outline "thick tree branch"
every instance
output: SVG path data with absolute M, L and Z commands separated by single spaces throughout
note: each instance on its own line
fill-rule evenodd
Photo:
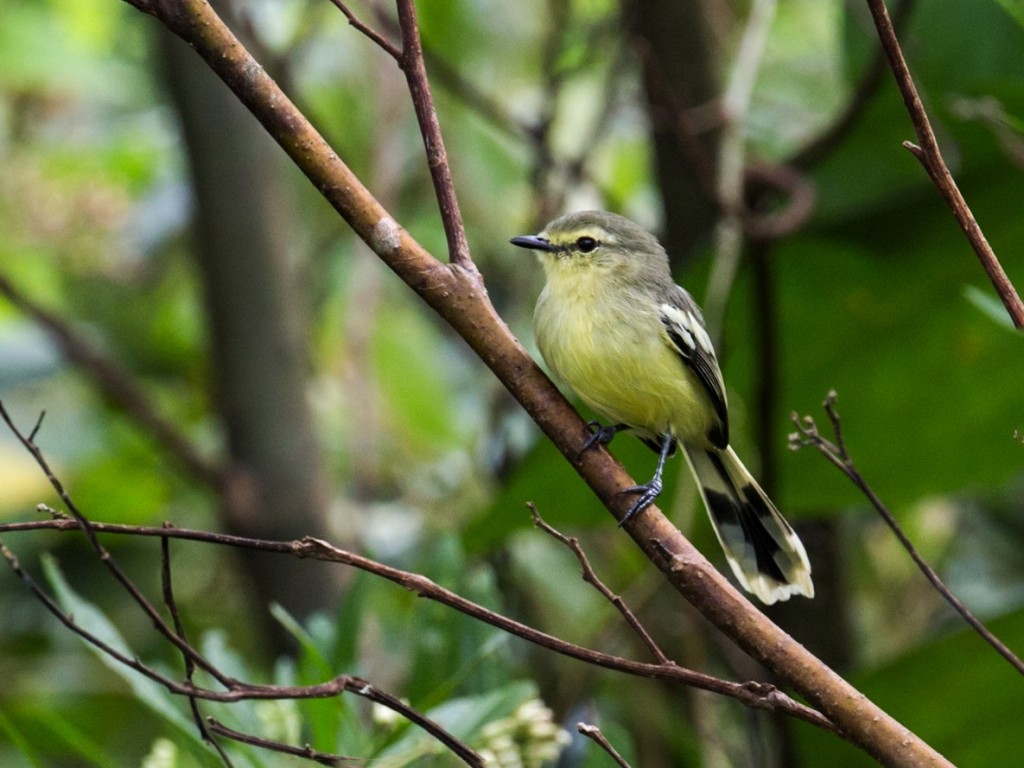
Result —
M 586 425 L 509 332 L 487 299 L 485 289 L 473 262 L 454 260 L 448 265 L 438 262 L 402 229 L 337 155 L 231 33 L 204 0 L 126 0 L 159 18 L 169 29 L 186 40 L 251 111 L 356 233 L 411 287 L 463 337 L 561 451 L 617 519 L 624 515 L 630 499 L 620 491 L 634 483 L 625 471 L 604 449 L 578 453 Z M 760 613 L 700 554 L 654 506 L 625 528 L 646 554 L 663 572 L 671 584 L 712 622 L 750 654 L 811 701 L 854 743 L 887 765 L 948 765 L 945 759 L 865 697 Z
M 987 274 L 1016 328 L 1024 329 L 1024 305 L 977 222 L 944 161 L 937 141 L 900 47 L 884 0 L 867 0 L 876 28 L 918 138 L 918 145 L 904 141 L 904 145 L 918 159 L 950 208 Z

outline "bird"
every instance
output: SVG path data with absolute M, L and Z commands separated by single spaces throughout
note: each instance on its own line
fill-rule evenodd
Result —
M 814 596 L 810 564 L 802 542 L 730 446 L 730 427 L 726 390 L 715 351 L 696 301 L 672 279 L 667 251 L 651 233 L 625 216 L 603 211 L 588 210 L 565 214 L 547 224 L 539 234 L 512 237 L 510 243 L 537 253 L 547 279 L 535 306 L 533 324 L 537 345 L 548 368 L 597 414 L 611 423 L 590 422 L 582 451 L 609 442 L 621 431 L 631 432 L 658 453 L 657 469 L 649 482 L 623 489 L 637 495 L 619 525 L 627 524 L 653 503 L 662 489 L 665 463 L 681 446 L 729 565 L 739 584 L 768 605 L 798 594 Z

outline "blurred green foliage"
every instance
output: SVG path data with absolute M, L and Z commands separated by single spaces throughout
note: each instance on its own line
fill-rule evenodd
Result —
M 960 765 L 999 765 L 1024 746 L 1012 719 L 1024 701 L 1011 669 L 957 623 L 876 523 L 853 488 L 814 451 L 785 452 L 791 409 L 827 425 L 819 403 L 835 387 L 849 448 L 863 472 L 933 562 L 977 603 L 1009 646 L 1024 650 L 1024 505 L 1021 501 L 1023 354 L 962 235 L 914 157 L 899 145 L 914 133 L 889 77 L 844 139 L 808 173 L 817 197 L 811 222 L 771 251 L 780 373 L 772 422 L 779 504 L 792 518 L 841 519 L 855 637 L 850 676 L 872 698 Z M 302 179 L 295 179 L 296 255 L 309 282 L 310 390 L 330 475 L 338 530 L 360 526 L 360 548 L 572 641 L 640 657 L 641 652 L 608 605 L 577 580 L 578 565 L 564 549 L 533 529 L 524 502 L 534 500 L 548 521 L 581 538 L 598 569 L 638 610 L 673 658 L 725 676 L 740 677 L 702 624 L 680 607 L 567 465 L 508 400 L 482 364 L 364 249 Z M 0 273 L 63 318 L 142 381 L 162 412 L 211 455 L 225 448 L 207 388 L 206 326 L 186 241 L 191 202 L 177 125 L 159 84 L 152 20 L 113 0 L 5 0 L 0 39 Z M 684 765 L 715 757 L 732 766 L 760 765 L 749 745 L 777 737 L 737 705 L 560 662 L 474 621 L 361 574 L 353 578 L 337 611 L 300 622 L 276 610 L 300 650 L 294 659 L 266 659 L 236 558 L 190 545 L 175 555 L 178 600 L 205 652 L 243 679 L 307 685 L 344 673 L 366 676 L 485 749 L 498 720 L 507 736 L 524 704 L 541 697 L 564 727 L 593 718 L 635 766 L 654 752 Z M 613 207 L 657 227 L 657 200 L 637 61 L 615 68 L 622 22 L 612 2 L 454 2 L 419 4 L 429 51 L 518 122 L 529 124 L 552 108 L 551 143 L 559 159 L 586 158 L 566 205 Z M 86 652 L 7 573 L 0 576 L 0 765 L 217 765 L 180 702 Z M 953 172 L 1012 280 L 1024 286 L 1022 194 L 1024 183 L 1024 26 L 1019 2 L 920 0 L 904 37 L 908 58 Z M 413 235 L 441 257 L 445 244 L 401 71 L 325 2 L 264 0 L 243 5 L 276 74 L 349 163 Z M 126 417 L 113 411 L 16 309 L 0 299 L 0 395 L 23 427 L 47 410 L 39 441 L 86 514 L 98 520 L 216 528 L 216 501 Z M 753 159 L 780 163 L 828 126 L 850 97 L 874 47 L 864 8 L 835 0 L 780 3 L 746 129 Z M 496 306 L 528 347 L 537 269 L 505 244 L 510 236 L 535 230 L 532 145 L 435 78 L 436 98 L 474 253 Z M 394 765 L 448 764 L 425 734 L 344 698 L 209 708 L 230 726 Z M 177 677 L 178 662 L 79 543 L 64 535 L 20 534 L 3 538 L 77 617 Z M 739 448 L 754 459 L 753 413 L 762 378 L 753 277 L 744 270 L 731 297 L 721 353 Z M 54 503 L 38 472 L 6 435 L 0 437 L 0 517 L 28 519 L 36 502 Z M 717 547 L 677 461 L 663 499 L 685 532 L 718 563 Z M 797 724 L 794 747 L 806 765 L 868 765 L 865 755 L 819 731 Z M 158 588 L 153 543 L 117 541 L 109 545 L 151 594 Z M 647 478 L 656 457 L 624 436 L 612 448 L 638 478 Z M 566 749 L 566 766 L 607 765 L 604 757 L 577 739 Z M 292 765 L 263 751 L 231 747 L 237 765 Z M 677 278 L 703 298 L 708 258 Z M 562 82 L 556 98 L 542 87 L 546 55 Z M 611 77 L 614 102 L 602 131 L 594 134 Z

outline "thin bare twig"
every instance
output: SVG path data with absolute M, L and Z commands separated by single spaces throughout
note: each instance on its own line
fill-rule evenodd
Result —
M 483 766 L 478 755 L 439 725 L 394 697 L 376 688 L 364 680 L 349 676 L 340 676 L 330 683 L 317 686 L 295 687 L 247 685 L 225 674 L 198 652 L 185 638 L 175 605 L 169 574 L 169 560 L 164 549 L 163 593 L 175 623 L 175 629 L 171 628 L 155 608 L 99 542 L 95 527 L 80 511 L 50 467 L 39 447 L 15 425 L 4 405 L 0 401 L 0 417 L 32 456 L 72 515 L 71 521 L 82 530 L 99 558 L 148 617 L 158 631 L 180 651 L 186 660 L 187 682 L 182 684 L 118 650 L 78 625 L 22 568 L 16 556 L 4 545 L 0 543 L 0 552 L 14 571 L 43 605 L 67 627 L 105 654 L 144 675 L 173 693 L 187 697 L 201 734 L 211 742 L 195 700 L 201 698 L 216 701 L 234 701 L 250 698 L 295 698 L 328 697 L 347 691 L 388 707 L 435 737 L 470 766 Z M 192 678 L 195 667 L 201 668 L 228 690 L 212 691 L 195 685 Z M 214 741 L 214 746 L 230 767 L 231 762 Z M 41 421 L 40 417 L 32 433 L 36 435 Z M 165 526 L 161 530 L 165 532 L 172 530 Z
M 340 766 L 349 763 L 361 762 L 360 758 L 345 756 L 322 752 L 309 745 L 297 747 L 266 739 L 232 729 L 211 717 L 206 719 L 206 724 L 210 731 L 238 742 L 251 745 L 270 751 L 308 759 L 322 765 L 333 766 Z
M 367 37 L 401 64 L 402 60 L 402 51 L 381 34 L 363 22 L 349 9 L 345 3 L 340 0 L 329 0 L 348 18 L 349 24 Z
M 64 530 L 77 528 L 84 531 L 97 555 L 165 637 L 197 666 L 207 672 L 228 690 L 227 694 L 205 692 L 191 682 L 180 684 L 117 651 L 80 627 L 22 571 L 12 553 L 4 552 L 15 571 L 37 597 L 67 626 L 108 655 L 146 675 L 176 694 L 214 700 L 235 700 L 219 698 L 242 689 L 244 684 L 225 675 L 190 645 L 181 633 L 170 627 L 99 542 L 96 533 L 104 531 L 204 540 L 227 545 L 282 552 L 351 565 L 390 580 L 418 594 L 450 606 L 466 614 L 556 652 L 600 666 L 650 678 L 667 679 L 732 697 L 753 708 L 777 709 L 835 732 L 835 726 L 820 713 L 793 700 L 772 686 L 755 682 L 734 683 L 678 666 L 673 663 L 647 664 L 605 654 L 572 644 L 496 613 L 443 588 L 421 575 L 402 571 L 338 548 L 327 542 L 312 538 L 297 542 L 280 542 L 184 530 L 165 526 L 157 528 L 95 524 L 84 517 L 51 469 L 41 450 L 20 431 L 0 400 L 0 417 L 28 450 L 72 515 L 29 524 L 0 524 L 0 532 L 45 528 Z M 404 710 L 405 705 L 378 691 L 371 691 L 376 698 L 428 730 L 433 726 L 421 722 Z M 168 596 L 169 581 L 165 581 L 165 598 L 173 602 L 173 595 Z M 360 689 L 355 693 L 369 697 L 367 691 Z
M 426 72 L 418 24 L 413 0 L 398 0 L 398 15 L 402 38 L 402 49 L 399 64 L 406 77 L 423 140 L 431 176 L 434 186 L 448 245 L 450 264 L 475 272 L 468 244 L 440 126 Z
M 147 616 L 159 632 L 185 655 L 190 657 L 197 666 L 207 672 L 222 685 L 229 687 L 232 681 L 201 655 L 169 626 L 157 610 L 127 575 L 112 556 L 101 544 L 92 525 L 79 510 L 49 465 L 38 445 L 15 425 L 4 404 L 0 401 L 0 417 L 34 459 L 47 478 L 54 490 L 64 503 L 76 524 L 82 531 L 97 556 Z M 37 434 L 40 419 L 32 433 Z
M 773 686 L 755 681 L 735 683 L 671 664 L 667 665 L 639 662 L 591 650 L 559 639 L 490 610 L 442 587 L 424 576 L 394 568 L 319 540 L 308 538 L 301 541 L 285 541 L 251 538 L 221 533 L 174 527 L 170 528 L 91 522 L 91 527 L 97 532 L 126 535 L 181 539 L 282 554 L 348 565 L 386 579 L 424 598 L 443 604 L 504 631 L 565 656 L 634 676 L 672 681 L 731 697 L 754 709 L 777 710 L 833 732 L 838 732 L 834 724 L 815 710 L 794 700 Z M 0 523 L 0 534 L 35 530 L 78 531 L 78 523 L 74 519 L 58 518 L 30 522 Z M 191 689 L 187 687 L 173 692 L 183 693 Z
M 944 161 L 936 138 L 900 47 L 884 0 L 867 0 L 876 28 L 918 138 L 918 145 L 904 141 L 904 146 L 918 159 L 950 208 L 987 274 L 1016 328 L 1024 329 L 1024 305 L 977 222 Z
M 593 741 L 613 759 L 620 768 L 631 768 L 630 764 L 620 755 L 610 743 L 597 726 L 581 722 L 576 726 L 579 733 Z
M 364 679 L 348 675 L 340 675 L 325 683 L 305 686 L 280 686 L 248 684 L 228 677 L 217 670 L 212 671 L 216 680 L 228 679 L 227 690 L 213 690 L 198 686 L 192 681 L 182 682 L 172 679 L 134 657 L 121 652 L 81 626 L 25 571 L 16 555 L 0 541 L 0 556 L 7 560 L 12 570 L 44 607 L 72 632 L 109 657 L 141 674 L 160 685 L 172 694 L 216 702 L 229 703 L 246 700 L 264 700 L 332 698 L 346 692 L 350 692 L 391 709 L 428 732 L 469 765 L 482 768 L 484 762 L 474 751 L 439 725 L 394 697 L 376 688 Z M 189 647 L 189 656 L 200 658 L 198 651 Z
M 161 584 L 164 603 L 170 613 L 175 631 L 184 641 L 188 641 L 174 595 L 173 588 L 169 538 L 165 537 L 160 540 L 161 548 Z M 207 721 L 203 716 L 196 697 L 188 696 L 189 707 L 195 724 L 203 740 L 212 746 L 228 768 L 233 768 L 234 763 L 207 726 Z M 194 682 L 195 663 L 189 654 L 182 653 L 186 676 L 186 680 L 190 683 Z M 163 527 L 170 528 L 169 524 L 165 522 Z
M 813 418 L 809 416 L 800 417 L 794 412 L 790 417 L 798 431 L 790 435 L 790 447 L 796 450 L 803 446 L 812 446 L 850 479 L 881 516 L 930 583 L 976 632 L 1020 673 L 1024 676 L 1024 662 L 984 625 L 952 592 L 941 579 L 937 573 L 922 557 L 899 525 L 890 511 L 859 472 L 848 451 L 842 434 L 840 418 L 836 408 L 837 394 L 834 390 L 829 392 L 823 404 L 832 426 L 835 443 L 821 435 Z
M 674 664 L 663 652 L 636 616 L 619 595 L 614 594 L 597 575 L 590 563 L 577 538 L 566 536 L 543 520 L 534 503 L 528 501 L 527 506 L 531 513 L 535 526 L 540 528 L 568 548 L 574 554 L 581 566 L 583 580 L 593 586 L 616 608 L 660 664 Z

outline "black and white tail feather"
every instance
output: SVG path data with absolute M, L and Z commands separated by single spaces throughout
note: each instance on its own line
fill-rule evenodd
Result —
M 704 449 L 684 444 L 684 452 L 698 485 L 716 533 L 733 573 L 742 586 L 768 605 L 798 593 L 812 598 L 814 594 L 810 565 L 803 544 L 731 448 L 717 449 Z

